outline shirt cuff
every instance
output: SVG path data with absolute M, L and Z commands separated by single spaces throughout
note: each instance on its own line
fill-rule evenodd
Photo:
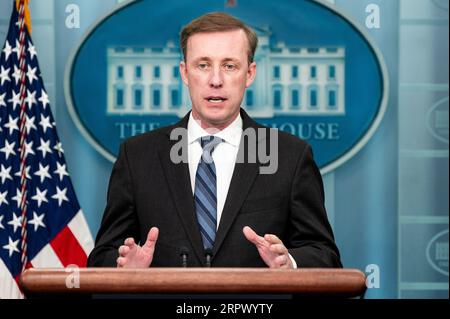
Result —
M 295 269 L 299 268 L 297 266 L 297 264 L 294 258 L 289 254 L 289 257 L 293 265 L 293 268 Z

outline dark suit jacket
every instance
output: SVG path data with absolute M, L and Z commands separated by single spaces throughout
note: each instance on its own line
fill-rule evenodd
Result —
M 264 175 L 259 173 L 260 163 L 236 163 L 216 237 L 211 263 L 211 267 L 256 267 L 265 266 L 255 246 L 244 237 L 242 230 L 245 225 L 251 226 L 260 236 L 268 233 L 275 234 L 282 240 L 299 267 L 342 267 L 324 206 L 324 192 L 320 173 L 313 159 L 311 148 L 307 143 L 287 133 L 278 132 L 278 169 L 275 174 Z M 127 139 L 122 145 L 110 179 L 107 203 L 95 247 L 88 258 L 88 266 L 116 267 L 117 250 L 127 237 L 134 237 L 136 242 L 145 241 L 150 228 L 155 225 L 160 230 L 151 267 L 181 267 L 180 249 L 185 246 L 188 250 L 188 267 L 200 267 L 205 265 L 205 256 L 194 206 L 193 192 L 187 163 L 174 164 L 170 159 L 170 148 L 177 142 L 168 138 L 172 129 L 179 127 L 187 128 L 188 114 L 177 124 Z M 243 130 L 250 128 L 264 128 L 252 120 L 242 109 Z M 258 134 L 258 145 L 268 142 Z M 240 149 L 248 147 L 241 138 Z

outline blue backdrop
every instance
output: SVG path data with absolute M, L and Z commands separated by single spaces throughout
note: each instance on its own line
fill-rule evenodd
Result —
M 432 0 L 335 0 L 330 2 L 360 24 L 374 40 L 385 60 L 389 76 L 389 101 L 383 120 L 373 136 L 359 152 L 344 164 L 324 175 L 327 209 L 345 267 L 358 268 L 370 275 L 378 275 L 379 285 L 369 289 L 366 298 L 448 298 L 448 224 L 449 218 L 448 127 L 448 1 Z M 64 77 L 69 57 L 90 27 L 99 19 L 113 10 L 122 1 L 110 0 L 34 0 L 30 5 L 33 27 L 33 38 L 56 121 L 59 134 L 64 147 L 68 166 L 79 201 L 94 236 L 98 230 L 105 203 L 107 186 L 112 164 L 93 147 L 80 132 L 69 115 L 64 90 Z M 0 39 L 3 44 L 11 8 L 12 1 L 0 1 Z M 75 5 L 80 11 L 80 28 L 68 28 L 66 24 L 68 5 Z M 366 22 L 369 5 L 376 5 L 380 12 L 380 28 L 369 28 Z M 171 8 L 160 6 L 156 0 L 153 9 L 167 15 Z M 225 8 L 225 1 L 220 0 L 213 5 Z M 249 1 L 237 0 L 237 6 L 245 6 Z

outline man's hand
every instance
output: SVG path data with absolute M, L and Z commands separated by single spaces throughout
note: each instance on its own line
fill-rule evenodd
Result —
M 284 245 L 282 241 L 276 236 L 271 234 L 267 234 L 262 237 L 256 234 L 250 227 L 247 226 L 243 228 L 243 232 L 246 238 L 256 246 L 261 257 L 266 264 L 271 268 L 294 268 L 287 249 Z
M 117 267 L 122 268 L 148 268 L 152 261 L 156 242 L 158 237 L 159 231 L 157 227 L 152 227 L 149 232 L 145 243 L 142 247 L 136 244 L 133 238 L 128 238 L 124 241 L 124 245 L 120 246 L 118 250 L 119 256 L 117 259 Z

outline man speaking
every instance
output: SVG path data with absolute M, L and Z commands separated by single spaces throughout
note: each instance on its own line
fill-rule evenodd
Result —
M 311 147 L 304 141 L 287 133 L 273 131 L 254 122 L 240 106 L 246 89 L 255 79 L 257 66 L 253 59 L 257 44 L 256 34 L 239 20 L 225 13 L 209 13 L 194 20 L 182 30 L 180 42 L 184 58 L 180 65 L 181 76 L 190 93 L 192 109 L 179 123 L 128 139 L 122 145 L 110 179 L 107 203 L 95 247 L 88 259 L 88 266 L 133 268 L 160 267 L 255 267 L 286 268 L 309 267 L 342 267 L 324 206 L 324 192 L 320 173 L 313 159 Z M 276 169 L 268 170 L 264 156 L 268 147 Z

